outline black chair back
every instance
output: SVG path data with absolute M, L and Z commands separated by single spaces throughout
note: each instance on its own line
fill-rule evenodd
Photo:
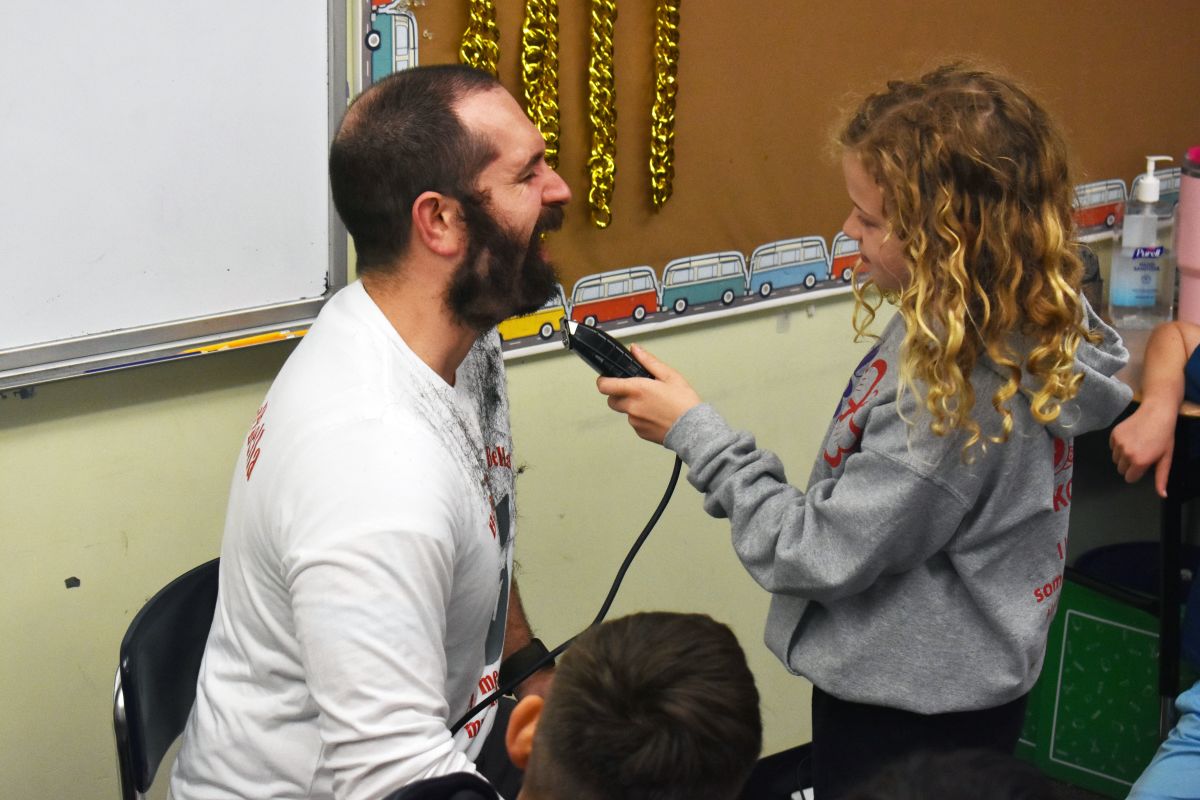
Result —
M 114 719 L 123 798 L 135 798 L 149 790 L 163 756 L 182 732 L 194 701 L 198 673 L 216 604 L 219 559 L 214 559 L 178 577 L 152 597 L 132 620 L 121 644 L 114 699 Z

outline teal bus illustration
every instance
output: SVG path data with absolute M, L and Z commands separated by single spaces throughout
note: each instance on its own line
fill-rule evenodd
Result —
M 743 254 L 735 251 L 725 251 L 676 259 L 668 263 L 664 269 L 659 298 L 659 308 L 663 311 L 673 310 L 677 314 L 683 314 L 689 307 L 719 300 L 724 305 L 730 305 L 736 297 L 745 295 L 747 282 L 746 264 Z
M 407 10 L 407 4 L 401 0 L 372 0 L 370 17 L 371 25 L 364 42 L 370 54 L 371 81 L 377 81 L 393 73 L 418 65 L 418 42 L 416 21 L 412 12 Z
M 756 293 L 764 298 L 769 297 L 775 290 L 802 285 L 805 289 L 812 289 L 817 283 L 828 279 L 830 275 L 830 264 L 824 239 L 819 236 L 807 236 L 799 238 L 781 240 L 761 245 L 754 250 L 750 258 L 748 294 Z

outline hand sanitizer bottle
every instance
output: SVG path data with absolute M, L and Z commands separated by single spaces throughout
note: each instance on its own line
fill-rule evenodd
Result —
M 1109 315 L 1115 326 L 1129 328 L 1149 328 L 1172 319 L 1175 287 L 1172 235 L 1173 206 L 1160 200 L 1160 181 L 1154 174 L 1155 162 L 1170 159 L 1166 156 L 1150 156 L 1146 158 L 1147 170 L 1138 182 L 1134 194 L 1126 206 L 1119 251 L 1114 253 L 1110 278 Z

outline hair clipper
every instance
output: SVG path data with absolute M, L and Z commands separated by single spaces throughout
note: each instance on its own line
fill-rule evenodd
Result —
M 654 378 L 632 355 L 626 348 L 615 339 L 601 330 L 563 317 L 561 324 L 561 333 L 564 346 L 575 353 L 601 375 L 606 377 L 627 378 L 639 377 Z

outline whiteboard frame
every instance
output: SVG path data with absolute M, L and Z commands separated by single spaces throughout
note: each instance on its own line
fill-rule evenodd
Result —
M 0 392 L 85 375 L 193 356 L 189 349 L 282 329 L 303 329 L 310 325 L 323 305 L 348 280 L 348 237 L 326 188 L 328 211 L 329 261 L 323 296 L 239 310 L 0 350 Z M 346 5 L 344 0 L 327 0 L 328 25 L 327 57 L 329 66 L 327 140 L 331 141 L 348 105 L 351 90 L 348 66 Z

